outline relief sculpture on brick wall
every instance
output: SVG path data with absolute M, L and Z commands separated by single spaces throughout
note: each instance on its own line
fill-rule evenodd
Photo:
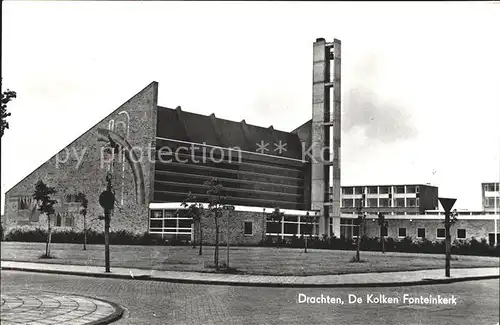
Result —
M 51 219 L 54 226 L 58 227 L 60 226 L 73 227 L 75 219 L 79 214 L 79 205 L 74 195 L 66 195 L 62 196 L 53 197 L 57 200 L 57 205 L 54 205 L 55 213 Z M 21 226 L 26 225 L 31 225 L 40 221 L 40 213 L 37 208 L 36 202 L 32 196 L 25 195 L 23 196 L 12 196 L 10 199 L 15 206 L 17 202 L 17 225 Z
M 119 145 L 121 150 L 121 175 L 121 204 L 123 204 L 125 171 L 125 160 L 127 161 L 131 169 L 134 182 L 136 197 L 136 204 L 145 204 L 145 186 L 143 170 L 140 162 L 141 160 L 137 155 L 129 141 L 129 129 L 130 117 L 128 113 L 124 111 L 122 111 L 118 114 L 123 116 L 125 120 L 116 121 L 113 119 L 108 122 L 108 129 L 98 128 L 98 140 L 108 144 L 113 142 Z M 113 172 L 111 165 L 108 166 L 108 171 Z

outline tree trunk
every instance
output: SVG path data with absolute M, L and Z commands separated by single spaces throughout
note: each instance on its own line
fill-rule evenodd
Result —
M 385 240 L 384 236 L 381 236 L 382 246 L 382 253 L 385 254 Z
M 230 241 L 229 234 L 229 215 L 230 213 L 228 211 L 227 216 L 227 226 L 226 243 L 227 247 L 226 256 L 226 269 L 229 269 L 229 258 L 230 244 L 229 239 Z
M 87 240 L 87 232 L 86 219 L 86 215 L 84 215 L 84 243 L 83 250 L 86 250 Z
M 307 253 L 307 234 L 305 237 L 305 251 L 303 252 Z
M 280 233 L 281 223 L 278 223 L 277 240 L 277 248 L 281 247 L 280 246 Z
M 360 262 L 360 250 L 361 234 L 361 230 L 362 226 L 360 222 L 360 225 L 358 227 L 357 246 L 356 259 L 357 262 Z
M 385 243 L 383 233 L 384 226 L 381 226 L 380 229 L 380 237 L 382 248 L 382 252 L 384 255 L 385 251 L 385 245 L 384 245 Z
M 202 255 L 202 230 L 201 221 L 200 219 L 199 228 L 200 241 L 199 244 L 199 255 Z
M 215 224 L 215 232 L 216 230 L 215 238 L 215 247 L 214 256 L 214 260 L 216 271 L 219 271 L 218 255 L 219 241 L 219 235 L 218 218 L 217 213 L 216 211 Z
M 105 229 L 104 233 L 105 245 L 105 272 L 108 273 L 110 272 L 110 252 L 109 248 L 110 244 L 109 232 L 110 224 L 110 211 L 105 211 Z
M 50 253 L 51 235 L 51 228 L 50 219 L 50 215 L 48 215 L 48 233 L 46 245 L 46 257 L 50 257 Z

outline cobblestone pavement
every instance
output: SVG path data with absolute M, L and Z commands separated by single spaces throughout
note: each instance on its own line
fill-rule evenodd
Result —
M 56 324 L 67 325 L 71 324 L 76 325 L 95 323 L 112 318 L 115 314 L 115 306 L 100 300 L 90 298 L 76 295 L 64 295 L 53 293 L 29 289 L 18 290 L 20 289 L 8 290 L 5 294 L 2 282 L 1 307 L 1 312 L 0 317 L 1 323 L 6 325 L 15 324 L 45 325 Z
M 370 324 L 497 324 L 499 316 L 499 279 L 461 282 L 448 284 L 384 288 L 280 288 L 190 284 L 185 284 L 127 279 L 112 279 L 11 271 L 1 271 L 2 293 L 9 294 L 14 290 L 48 290 L 62 294 L 83 295 L 95 297 L 118 303 L 126 309 L 123 317 L 116 322 L 117 325 L 164 324 L 222 324 L 241 325 L 284 324 L 288 325 L 299 324 L 347 324 L 351 325 Z M 371 304 L 367 302 L 359 304 L 347 304 L 348 294 L 364 297 L 368 294 L 392 296 L 401 296 L 406 293 L 415 296 L 441 295 L 446 296 L 455 295 L 458 305 Z M 310 296 L 328 295 L 346 300 L 346 304 L 314 304 L 298 303 L 298 297 L 301 293 Z

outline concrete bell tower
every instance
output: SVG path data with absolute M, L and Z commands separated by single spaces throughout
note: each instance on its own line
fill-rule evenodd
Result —
M 319 235 L 334 235 L 339 236 L 340 230 L 340 159 L 341 119 L 341 41 L 336 39 L 332 42 L 327 42 L 322 38 L 318 38 L 313 45 L 313 75 L 312 132 L 311 191 L 311 209 L 319 211 Z M 330 218 L 332 218 L 332 227 L 330 227 Z

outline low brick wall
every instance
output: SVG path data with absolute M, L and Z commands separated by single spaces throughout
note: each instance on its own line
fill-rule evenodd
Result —
M 256 245 L 262 242 L 265 238 L 265 232 L 266 228 L 265 221 L 265 215 L 260 212 L 225 211 L 224 211 L 222 216 L 218 220 L 220 234 L 219 235 L 219 243 L 223 245 L 227 245 L 227 233 L 228 215 L 229 217 L 229 236 L 230 244 L 247 245 Z M 202 220 L 203 243 L 212 245 L 215 244 L 215 221 L 213 215 L 205 216 Z M 245 234 L 245 222 L 252 222 L 252 234 Z M 198 224 L 196 224 L 194 238 L 197 243 L 199 239 L 199 231 Z

